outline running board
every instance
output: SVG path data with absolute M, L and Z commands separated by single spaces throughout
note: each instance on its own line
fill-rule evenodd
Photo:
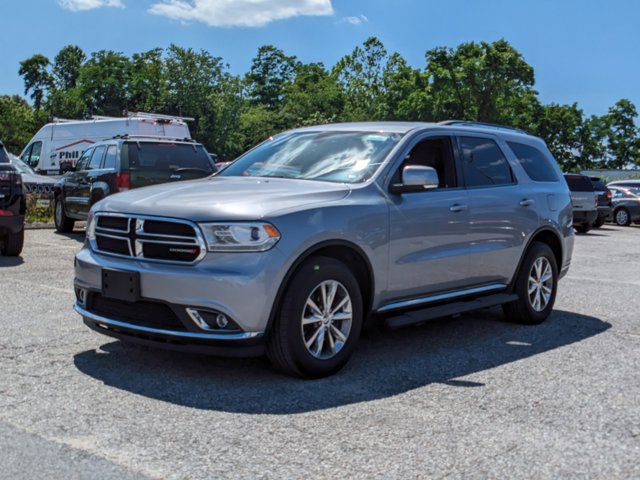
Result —
M 416 324 L 435 319 L 479 309 L 491 307 L 498 305 L 515 301 L 519 298 L 517 294 L 510 294 L 500 293 L 472 299 L 465 301 L 460 301 L 411 311 L 398 315 L 391 316 L 384 318 L 383 323 L 389 328 L 394 329 Z

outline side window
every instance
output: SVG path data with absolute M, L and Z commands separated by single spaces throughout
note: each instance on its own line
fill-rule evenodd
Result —
M 26 159 L 24 160 L 29 166 L 33 167 L 37 167 L 41 154 L 42 142 L 34 142 L 29 148 L 25 154 Z
M 29 164 L 29 159 L 32 149 L 33 145 L 34 144 L 28 146 L 28 147 L 21 156 L 20 158 L 24 163 Z
M 542 182 L 557 182 L 558 178 L 546 155 L 535 147 L 515 142 L 506 142 L 517 158 L 531 180 Z
M 106 146 L 97 146 L 94 151 L 88 166 L 87 170 L 99 169 L 101 165 L 102 158 L 106 149 Z
M 117 147 L 116 145 L 110 145 L 107 150 L 102 169 L 115 169 L 116 165 Z
M 88 149 L 83 153 L 81 157 L 78 161 L 76 167 L 76 171 L 82 171 L 87 170 L 89 159 L 90 159 L 93 152 L 93 149 Z
M 396 174 L 397 178 L 393 183 L 399 183 L 401 178 L 401 172 L 404 167 L 412 165 L 427 166 L 434 168 L 438 174 L 439 184 L 439 188 L 451 188 L 457 186 L 454 161 L 452 152 L 451 139 L 448 137 L 439 137 L 435 138 L 429 138 L 419 142 L 414 146 L 406 157 L 401 166 L 400 171 Z
M 507 160 L 498 146 L 493 140 L 484 138 L 470 137 L 459 137 L 459 143 L 462 155 L 462 165 L 465 184 L 468 187 L 499 185 L 510 184 L 515 183 L 510 167 Z

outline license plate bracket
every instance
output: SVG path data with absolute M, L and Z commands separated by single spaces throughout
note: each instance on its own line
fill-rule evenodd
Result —
M 139 300 L 140 296 L 140 277 L 139 272 L 122 271 L 106 269 L 102 269 L 102 295 L 107 298 L 111 298 L 128 302 L 135 302 Z

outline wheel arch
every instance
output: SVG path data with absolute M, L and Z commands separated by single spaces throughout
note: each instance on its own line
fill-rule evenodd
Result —
M 547 244 L 551 249 L 556 260 L 558 271 L 562 270 L 563 254 L 563 246 L 561 238 L 556 231 L 548 227 L 541 227 L 532 234 L 524 248 L 516 270 L 508 289 L 511 293 L 514 289 L 516 280 L 520 271 L 523 261 L 533 242 L 539 242 Z
M 342 240 L 329 240 L 314 245 L 303 252 L 290 267 L 284 277 L 279 287 L 271 309 L 265 333 L 268 335 L 274 322 L 281 305 L 283 296 L 291 280 L 305 261 L 314 255 L 327 257 L 336 259 L 344 263 L 351 268 L 361 287 L 365 319 L 371 310 L 375 288 L 375 282 L 372 265 L 368 257 L 360 247 L 354 243 Z

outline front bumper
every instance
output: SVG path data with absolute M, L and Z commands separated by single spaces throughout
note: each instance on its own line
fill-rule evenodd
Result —
M 138 325 L 108 318 L 95 314 L 76 304 L 73 309 L 81 315 L 85 324 L 96 332 L 127 342 L 153 347 L 187 352 L 232 357 L 250 357 L 264 355 L 264 347 L 263 334 L 259 332 L 247 332 L 220 334 L 168 330 Z
M 263 352 L 264 335 L 279 286 L 284 275 L 285 257 L 275 248 L 267 252 L 248 253 L 209 254 L 196 265 L 169 265 L 143 260 L 123 259 L 95 253 L 86 246 L 76 255 L 74 284 L 78 298 L 76 309 L 87 325 L 98 332 L 128 341 L 167 348 L 225 355 L 256 356 Z M 102 269 L 137 273 L 139 277 L 139 302 L 113 301 L 102 295 Z M 189 311 L 194 309 L 211 315 L 222 314 L 230 319 L 231 327 L 226 329 L 204 328 L 195 321 Z

